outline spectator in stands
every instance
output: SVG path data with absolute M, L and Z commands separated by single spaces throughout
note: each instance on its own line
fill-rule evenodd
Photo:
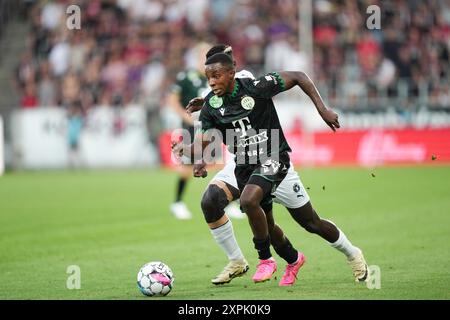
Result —
M 21 99 L 21 107 L 25 109 L 33 108 L 38 107 L 39 103 L 36 90 L 36 86 L 35 82 L 31 81 L 29 81 L 25 84 L 24 93 Z
M 69 32 L 65 26 L 65 0 L 43 1 L 37 1 L 28 9 L 31 24 L 28 50 L 17 67 L 15 81 L 19 96 L 24 97 L 22 105 L 49 104 L 62 104 L 65 97 L 59 97 L 55 92 L 80 92 L 83 109 L 114 100 L 126 104 L 132 101 L 145 102 L 147 109 L 158 110 L 163 95 L 175 78 L 183 62 L 184 52 L 198 41 L 199 34 L 211 36 L 211 41 L 229 43 L 233 46 L 236 60 L 258 75 L 281 64 L 308 65 L 298 39 L 299 21 L 297 0 L 210 0 L 197 0 L 188 2 L 181 0 L 108 0 L 77 0 L 83 14 L 82 29 Z M 313 69 L 317 85 L 326 96 L 342 98 L 331 101 L 341 108 L 352 107 L 349 101 L 354 101 L 353 105 L 364 109 L 364 98 L 369 91 L 374 101 L 386 91 L 393 98 L 402 92 L 402 86 L 409 86 L 404 91 L 416 94 L 427 94 L 427 90 L 418 90 L 416 73 L 421 75 L 420 81 L 436 101 L 446 101 L 450 74 L 450 6 L 444 1 L 433 1 L 425 5 L 419 1 L 393 0 L 380 1 L 352 0 L 330 1 L 313 1 L 313 38 L 314 42 Z M 378 4 L 382 11 L 382 30 L 368 30 L 365 25 L 367 17 L 366 11 L 368 4 Z M 64 81 L 70 81 L 75 86 L 74 90 L 68 88 Z M 417 103 L 418 99 L 410 99 L 411 103 Z M 153 112 L 152 116 L 157 117 L 159 112 Z M 151 80 L 155 75 L 155 84 Z
M 68 133 L 69 155 L 69 167 L 74 168 L 79 167 L 81 160 L 79 154 L 79 141 L 81 133 L 82 128 L 84 124 L 84 119 L 82 106 L 79 100 L 74 100 L 68 107 Z
M 51 76 L 51 68 L 48 60 L 41 62 L 38 77 L 38 98 L 41 105 L 46 106 L 57 106 L 57 94 L 58 96 L 57 90 L 58 90 L 54 80 Z

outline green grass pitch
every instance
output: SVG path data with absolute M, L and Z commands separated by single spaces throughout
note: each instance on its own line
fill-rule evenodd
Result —
M 228 261 L 213 240 L 202 216 L 199 205 L 200 197 L 210 178 L 191 180 L 184 198 L 196 217 L 188 221 L 177 221 L 170 213 L 168 207 L 174 196 L 176 173 L 167 170 L 41 172 L 8 173 L 0 179 L 0 299 L 269 299 L 450 299 L 450 249 L 450 166 L 432 166 L 428 167 L 395 167 L 370 169 L 354 168 L 326 168 L 303 169 L 299 171 L 304 185 L 308 187 L 313 204 L 321 216 L 332 220 L 342 229 L 353 243 L 363 249 L 368 264 L 380 266 L 381 273 L 381 289 L 370 290 L 362 284 L 354 283 L 344 256 L 332 248 L 318 236 L 307 233 L 294 222 L 284 208 L 278 205 L 274 205 L 275 219 L 282 227 L 294 245 L 305 253 L 307 260 L 293 288 L 278 287 L 278 282 L 284 269 L 284 261 L 278 258 L 277 279 L 256 285 L 250 280 L 258 260 L 247 220 L 233 220 L 234 229 L 241 247 L 251 266 L 248 274 L 222 286 L 213 286 L 209 281 Z M 171 267 L 175 276 L 174 288 L 167 297 L 151 298 L 142 295 L 136 287 L 136 274 L 142 264 L 159 259 Z M 78 265 L 81 270 L 81 290 L 66 289 L 67 268 L 71 265 Z

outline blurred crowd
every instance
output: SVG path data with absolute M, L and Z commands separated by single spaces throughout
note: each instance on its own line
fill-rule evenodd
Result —
M 385 106 L 388 102 L 399 108 L 424 106 L 433 107 L 450 107 L 450 1 L 444 0 L 421 1 L 415 0 L 363 1 L 320 1 L 315 1 L 314 28 L 314 67 L 316 79 L 322 84 L 321 91 L 327 92 L 330 100 L 345 107 L 363 106 L 368 107 Z M 365 12 L 370 5 L 378 5 L 381 10 L 380 29 L 369 30 L 366 26 L 366 20 L 371 14 Z
M 89 0 L 76 1 L 57 0 L 53 1 L 28 1 L 27 18 L 31 25 L 27 40 L 27 50 L 20 59 L 14 79 L 23 109 L 46 105 L 58 105 L 82 113 L 95 105 L 122 106 L 132 103 L 138 103 L 157 116 L 166 92 L 178 72 L 193 65 L 191 50 L 199 41 L 231 44 L 240 69 L 247 69 L 258 75 L 266 71 L 279 70 L 306 70 L 311 73 L 321 92 L 332 106 L 345 108 L 383 106 L 385 99 L 399 99 L 399 106 L 409 107 L 409 103 L 424 103 L 429 106 L 450 107 L 449 73 L 450 29 L 450 1 L 389 0 L 383 1 L 367 0 L 313 1 L 313 61 L 309 61 L 299 41 L 299 5 L 297 0 Z M 66 8 L 75 3 L 81 8 L 81 30 L 69 30 L 66 25 Z M 366 27 L 367 7 L 375 4 L 381 8 L 381 30 L 370 30 Z

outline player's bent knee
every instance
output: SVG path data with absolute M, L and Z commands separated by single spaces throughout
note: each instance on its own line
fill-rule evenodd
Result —
M 218 185 L 210 184 L 207 189 L 203 195 L 201 202 L 201 206 L 205 219 L 207 223 L 211 223 L 219 220 L 224 214 L 224 208 L 228 205 L 229 201 L 228 202 L 227 196 L 224 190 L 217 186 Z
M 257 200 L 252 197 L 249 197 L 241 196 L 240 203 L 242 208 L 244 212 L 248 212 L 248 211 L 253 209 L 259 207 L 259 204 Z

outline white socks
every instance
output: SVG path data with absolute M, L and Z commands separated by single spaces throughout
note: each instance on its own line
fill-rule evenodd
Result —
M 346 236 L 340 229 L 336 227 L 338 229 L 339 233 L 339 237 L 336 242 L 330 244 L 332 247 L 338 250 L 346 255 L 347 259 L 351 259 L 355 256 L 360 252 L 360 249 L 352 245 L 352 243 L 348 240 Z M 336 226 L 334 223 L 329 220 L 326 220 L 329 222 Z
M 235 237 L 231 220 L 228 220 L 225 224 L 219 227 L 214 229 L 210 229 L 212 235 L 216 242 L 224 251 L 227 255 L 230 260 L 243 260 L 244 257 L 240 248 L 238 245 Z

